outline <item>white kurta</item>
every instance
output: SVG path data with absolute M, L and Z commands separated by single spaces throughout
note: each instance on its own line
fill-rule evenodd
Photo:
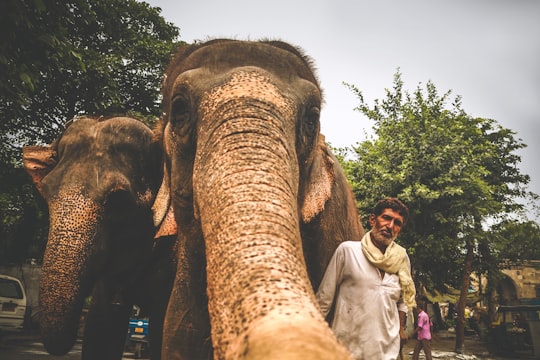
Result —
M 335 298 L 335 308 L 334 315 L 331 325 L 334 332 L 349 350 L 355 359 L 364 360 L 376 359 L 381 360 L 397 359 L 400 347 L 398 306 L 401 311 L 407 312 L 407 306 L 400 300 L 401 290 L 398 275 L 386 273 L 382 278 L 378 269 L 367 260 L 361 249 L 361 242 L 355 241 L 346 241 L 339 245 L 329 264 L 317 293 L 317 299 L 325 318 L 330 310 Z

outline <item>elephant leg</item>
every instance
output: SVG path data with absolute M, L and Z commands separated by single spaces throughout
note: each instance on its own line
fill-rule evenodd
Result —
M 188 234 L 183 234 L 179 236 L 178 247 L 178 265 L 173 288 L 169 301 L 164 326 L 162 351 L 166 359 L 185 359 L 200 360 L 213 358 L 212 346 L 211 342 L 208 309 L 208 300 L 206 294 L 206 262 L 204 252 L 204 245 L 195 245 L 195 235 L 190 239 Z
M 177 263 L 176 262 L 176 236 L 168 236 L 157 239 L 153 251 L 153 261 L 149 287 L 152 297 L 151 301 L 149 329 L 149 336 L 151 352 L 151 359 L 156 360 L 161 359 L 161 351 L 163 336 L 163 330 L 165 315 L 175 276 Z
M 127 332 L 129 320 L 132 310 L 133 304 L 131 303 L 113 301 L 112 296 L 108 296 L 101 286 L 98 283 L 93 294 L 93 299 L 88 314 L 85 326 L 83 342 L 82 357 L 83 360 L 93 360 L 97 359 L 110 360 L 117 360 L 122 358 Z

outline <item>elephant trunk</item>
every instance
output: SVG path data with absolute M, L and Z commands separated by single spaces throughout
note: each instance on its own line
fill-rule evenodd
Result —
M 87 266 L 94 254 L 92 246 L 101 214 L 98 206 L 78 190 L 62 192 L 49 202 L 50 226 L 48 241 L 44 257 L 39 289 L 40 319 L 40 331 L 45 347 L 50 354 L 57 355 L 63 355 L 71 349 L 76 340 L 84 300 L 91 290 L 90 270 Z M 66 201 L 73 205 L 65 206 Z
M 298 165 L 295 154 L 294 128 L 287 129 L 287 117 L 294 116 L 294 107 L 283 97 L 266 102 L 249 94 L 253 88 L 261 89 L 261 96 L 271 96 L 277 92 L 269 83 L 255 83 L 248 91 L 220 91 L 221 100 L 207 105 L 217 111 L 207 113 L 214 118 L 222 119 L 215 128 L 199 132 L 198 143 L 209 147 L 198 148 L 194 169 L 194 193 L 196 209 L 199 213 L 206 246 L 208 294 L 213 343 L 216 358 L 291 359 L 303 358 L 318 359 L 347 358 L 345 349 L 332 342 L 334 338 L 317 308 L 305 266 L 299 227 L 298 194 Z M 312 349 L 298 348 L 299 338 L 303 344 L 313 344 Z

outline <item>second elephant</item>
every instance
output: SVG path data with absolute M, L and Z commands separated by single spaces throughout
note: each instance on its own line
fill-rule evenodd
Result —
M 166 236 L 154 241 L 155 229 L 152 222 L 151 206 L 162 178 L 162 150 L 153 133 L 146 125 L 134 119 L 123 117 L 117 117 L 101 121 L 91 118 L 82 118 L 71 123 L 60 137 L 51 146 L 31 146 L 23 149 L 24 166 L 48 205 L 50 221 L 49 235 L 43 262 L 39 291 L 40 317 L 40 328 L 45 347 L 50 354 L 61 355 L 69 351 L 75 342 L 84 299 L 92 294 L 92 301 L 85 325 L 82 359 L 121 359 L 124 347 L 129 317 L 135 302 L 150 313 L 150 330 L 153 358 L 160 357 L 163 318 L 176 268 L 173 252 L 176 238 Z

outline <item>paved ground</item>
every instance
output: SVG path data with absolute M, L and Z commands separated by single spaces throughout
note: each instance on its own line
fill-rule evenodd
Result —
M 81 360 L 82 341 L 78 340 L 70 351 L 66 355 L 58 356 L 49 355 L 44 348 L 38 335 L 33 334 L 18 334 L 14 335 L 6 335 L 0 342 L 0 359 L 3 360 Z M 136 358 L 133 352 L 125 351 L 122 360 L 129 360 L 134 359 L 145 360 L 149 360 L 149 356 L 137 357 Z
M 436 333 L 432 341 L 432 355 L 433 359 L 442 360 L 511 360 L 524 359 L 531 360 L 535 359 L 531 350 L 515 353 L 508 357 L 497 356 L 489 353 L 487 344 L 476 337 L 470 336 L 465 336 L 465 348 L 464 354 L 458 354 L 454 352 L 455 344 L 455 335 L 445 331 Z M 70 360 L 80 359 L 81 349 L 79 340 L 70 353 L 62 357 L 57 357 L 49 355 L 45 352 L 41 343 L 36 335 L 25 336 L 25 335 L 5 337 L 3 344 L 0 344 L 0 359 L 5 360 L 36 360 L 40 359 L 55 360 Z M 407 360 L 412 359 L 413 349 L 416 341 L 412 339 L 408 341 L 403 350 L 403 360 Z M 126 352 L 123 359 L 134 359 L 133 353 Z M 425 359 L 423 352 L 420 352 L 420 359 Z
M 475 336 L 466 336 L 464 343 L 464 354 L 459 354 L 454 352 L 455 346 L 455 335 L 444 331 L 436 333 L 432 340 L 432 355 L 433 359 L 453 360 L 453 359 L 466 360 L 502 360 L 535 359 L 532 350 L 528 350 L 512 354 L 511 356 L 507 357 L 492 354 L 488 351 L 488 347 L 486 343 Z M 411 359 L 416 340 L 410 339 L 405 346 L 403 352 L 404 360 Z M 420 354 L 420 359 L 425 359 L 423 351 Z

